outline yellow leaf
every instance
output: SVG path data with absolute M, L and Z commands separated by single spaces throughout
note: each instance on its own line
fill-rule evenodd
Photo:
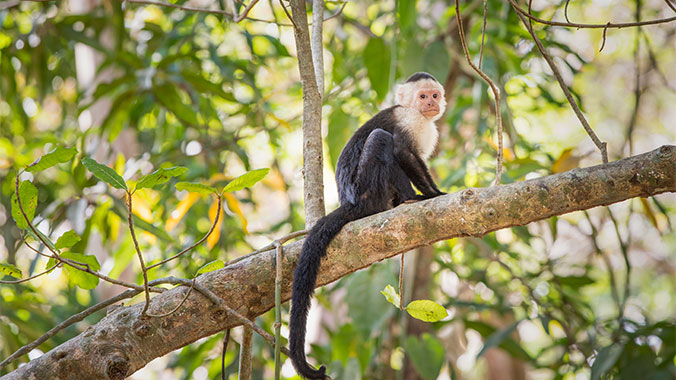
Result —
M 503 146 L 503 157 L 505 162 L 510 161 L 514 159 L 514 155 L 510 149 L 508 148 Z M 487 143 L 495 150 L 497 151 L 498 150 L 498 146 L 497 145 L 492 139 L 487 137 L 483 140 Z
M 132 196 L 132 209 L 133 213 L 143 220 L 149 223 L 153 223 L 152 211 L 150 207 L 144 198 L 139 195 L 139 193 L 134 193 Z
M 219 218 L 213 231 L 207 238 L 206 245 L 209 249 L 213 248 L 220 238 L 221 227 L 223 219 L 222 214 Z M 208 214 L 211 221 L 213 221 L 216 217 L 219 205 L 219 202 L 215 201 L 210 207 Z
M 285 192 L 287 186 L 286 182 L 279 171 L 275 170 L 271 170 L 269 173 L 261 182 L 272 189 Z
M 124 155 L 122 153 L 118 153 L 116 157 L 116 161 L 114 165 L 114 170 L 118 173 L 124 173 L 125 164 L 126 160 Z
M 238 216 L 241 222 L 244 233 L 248 234 L 247 228 L 248 224 L 247 220 L 241 210 L 239 206 L 239 202 L 233 194 L 229 193 L 223 193 L 229 210 L 234 213 Z
M 560 173 L 571 170 L 578 167 L 582 156 L 573 155 L 573 148 L 566 148 L 556 160 L 552 166 L 552 173 Z
M 225 174 L 221 173 L 217 173 L 213 175 L 212 175 L 208 182 L 210 183 L 208 184 L 213 184 L 218 182 L 221 181 L 228 181 L 232 179 L 231 177 L 227 177 Z
M 109 229 L 109 237 L 110 241 L 117 241 L 119 237 L 120 228 L 121 220 L 119 216 L 112 212 L 106 212 L 106 223 Z
M 641 203 L 643 206 L 646 214 L 649 219 L 654 226 L 658 231 L 661 231 L 658 225 L 658 223 L 655 215 L 652 210 L 648 201 L 646 198 L 639 198 Z
M 180 201 L 175 210 L 171 212 L 170 216 L 167 220 L 165 226 L 167 231 L 171 231 L 180 221 L 195 202 L 200 198 L 200 194 L 196 193 L 189 193 L 184 199 Z
M 291 128 L 290 123 L 282 119 L 281 119 L 275 115 L 271 112 L 266 115 L 268 116 L 278 123 L 283 126 L 288 130 L 292 129 Z
M 148 244 L 152 246 L 152 245 L 156 244 L 157 240 L 158 240 L 156 236 L 154 234 L 144 231 L 142 231 L 141 234 L 144 238 Z

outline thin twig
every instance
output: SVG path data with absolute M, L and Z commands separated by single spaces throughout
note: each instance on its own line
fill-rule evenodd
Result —
M 226 267 L 234 264 L 245 259 L 264 252 L 272 250 L 276 247 L 277 242 L 284 242 L 307 234 L 309 230 L 299 230 L 301 231 L 296 231 L 289 234 L 281 238 L 276 240 L 269 244 L 261 248 L 250 253 L 231 260 L 226 263 Z
M 603 29 L 602 40 L 602 44 L 599 50 L 600 53 L 603 49 L 605 45 L 606 41 L 607 29 L 608 29 L 607 27 Z
M 630 295 L 631 271 L 631 266 L 628 255 L 629 255 L 628 249 L 629 243 L 631 237 L 629 228 L 628 231 L 628 237 L 626 243 L 622 238 L 619 229 L 619 225 L 612 212 L 610 208 L 606 207 L 609 215 L 613 223 L 623 258 L 625 263 L 626 269 L 626 277 L 625 281 L 624 292 L 620 308 L 620 319 L 622 319 L 627 301 Z
M 156 315 L 148 313 L 146 313 L 146 315 L 152 317 L 161 318 L 166 317 L 176 312 L 185 302 L 193 290 L 196 279 L 197 278 L 193 278 L 192 284 L 181 301 L 175 308 L 170 311 L 166 313 Z
M 607 152 L 607 147 L 605 142 L 601 142 L 592 129 L 573 98 L 558 69 L 550 56 L 546 51 L 540 40 L 528 22 L 526 17 L 522 15 L 520 11 L 517 11 L 517 14 L 536 44 L 538 49 L 550 67 L 574 112 L 594 143 L 601 152 L 603 164 L 608 163 Z M 508 0 L 515 10 L 519 7 L 514 0 Z
M 129 3 L 152 5 L 173 8 L 188 11 L 206 13 L 225 15 L 226 16 L 235 19 L 232 13 L 227 11 L 215 9 L 209 9 L 194 7 L 187 6 L 160 1 L 146 0 L 123 0 Z
M 497 186 L 500 182 L 503 165 L 503 132 L 501 110 L 501 98 L 498 89 L 493 81 L 479 68 L 472 62 L 466 43 L 466 41 L 459 4 L 459 0 L 455 0 L 456 15 L 460 40 L 467 62 L 480 77 L 489 84 L 494 95 L 496 114 L 496 129 L 498 141 L 498 146 L 496 172 L 496 177 L 493 184 Z
M 143 309 L 141 313 L 141 318 L 144 318 L 148 309 L 150 301 L 150 294 L 149 290 L 148 283 L 147 269 L 146 269 L 142 253 L 139 247 L 138 241 L 135 234 L 132 215 L 132 193 L 127 192 L 128 223 L 128 225 L 137 256 L 140 263 L 140 267 L 142 271 L 144 287 L 145 291 L 145 303 Z
M 672 5 L 670 0 L 665 0 L 665 1 L 669 7 L 670 8 L 675 12 L 676 12 L 676 8 L 673 4 Z
M 570 21 L 568 15 L 568 8 L 570 0 L 566 0 L 566 2 L 564 8 L 564 16 L 567 22 L 570 23 Z
M 205 8 L 193 7 L 170 3 L 161 1 L 145 0 L 117 0 L 125 2 L 146 5 L 153 5 L 162 7 L 166 7 L 178 9 L 186 11 L 224 15 L 234 20 L 232 21 L 238 22 L 242 20 L 236 21 L 232 13 L 227 11 L 216 9 L 209 9 Z M 244 18 L 250 21 L 268 23 L 277 23 L 273 20 L 267 20 L 250 17 L 246 16 Z M 289 26 L 287 25 L 279 25 L 282 26 Z
M 340 8 L 333 14 L 323 19 L 323 21 L 326 21 L 334 18 L 338 16 L 342 13 L 348 2 L 347 0 L 345 1 L 344 1 Z
M 402 252 L 400 256 L 400 265 L 399 282 L 398 286 L 399 296 L 400 300 L 399 305 L 400 310 L 405 310 L 405 309 L 403 305 L 404 300 L 403 299 L 403 282 L 405 254 L 407 252 Z
M 480 70 L 482 66 L 483 54 L 485 37 L 487 21 L 487 1 L 489 0 L 484 0 L 483 3 L 483 14 L 482 29 L 481 40 L 479 56 L 479 61 L 478 66 Z
M 640 63 L 641 31 L 640 27 L 636 29 L 634 48 L 635 79 L 634 86 L 634 104 L 627 129 L 624 147 L 627 143 L 629 147 L 629 155 L 631 155 L 633 151 L 633 134 L 636 124 L 639 112 L 642 92 L 641 85 L 641 67 Z M 640 21 L 641 0 L 637 0 L 635 14 L 637 21 Z
M 612 264 L 608 256 L 603 252 L 598 244 L 597 239 L 598 233 L 596 227 L 595 227 L 587 210 L 582 210 L 591 227 L 591 233 L 589 236 L 596 251 L 598 256 L 600 256 L 603 260 L 607 270 L 609 278 L 611 291 L 611 295 L 618 308 L 618 315 L 620 319 L 622 315 L 622 310 L 620 297 L 619 297 L 617 285 Z
M 275 285 L 275 322 L 274 326 L 275 330 L 275 380 L 279 380 L 281 377 L 281 327 L 282 323 L 281 316 L 281 292 L 282 270 L 282 259 L 283 247 L 281 243 L 278 243 L 276 247 L 276 262 Z
M 24 279 L 14 280 L 10 280 L 4 281 L 6 280 L 0 280 L 0 284 L 17 284 L 30 281 L 31 280 L 41 276 L 48 273 L 58 266 L 59 264 L 57 263 L 52 266 L 46 270 L 42 272 L 29 277 Z
M 252 358 L 253 354 L 252 350 L 253 338 L 253 331 L 249 328 L 247 326 L 243 326 L 243 331 L 241 340 L 240 344 L 239 367 L 238 380 L 251 380 L 252 366 Z
M 671 85 L 669 81 L 664 73 L 660 68 L 657 61 L 655 54 L 647 34 L 645 33 L 641 33 L 645 41 L 645 45 L 647 49 L 652 68 L 654 68 L 666 88 L 673 92 L 676 92 L 676 87 Z
M 227 347 L 230 337 L 230 333 L 231 329 L 227 328 L 229 329 L 226 329 L 222 347 L 221 364 L 221 380 L 226 380 L 225 371 L 225 357 L 227 349 Z
M 236 23 L 238 23 L 247 17 L 248 14 L 251 10 L 258 2 L 260 0 L 251 0 L 249 4 L 240 15 L 234 17 L 233 20 Z M 233 13 L 236 14 L 234 11 L 233 9 Z
M 286 7 L 284 3 L 284 0 L 279 0 L 280 4 L 282 7 L 289 20 L 290 20 L 294 28 L 294 29 L 298 29 L 298 27 L 290 13 Z
M 149 270 L 166 263 L 174 259 L 179 257 L 185 253 L 193 249 L 198 246 L 208 238 L 212 233 L 217 225 L 222 207 L 222 197 L 218 195 L 218 204 L 217 213 L 214 221 L 212 224 L 210 229 L 200 240 L 171 257 L 163 260 L 155 264 L 146 267 L 146 270 Z
M 39 255 L 49 259 L 53 258 L 53 256 L 51 256 L 40 251 L 28 244 L 28 243 L 26 240 L 26 235 L 24 234 L 22 234 L 22 243 L 26 245 L 28 248 L 32 250 Z
M 567 22 L 560 22 L 541 19 L 530 14 L 526 11 L 522 9 L 512 0 L 508 0 L 519 14 L 533 21 L 543 24 L 553 26 L 558 26 L 576 28 L 588 28 L 592 29 L 615 28 L 621 28 L 641 26 L 660 24 L 671 22 L 676 20 L 676 16 L 668 18 L 657 19 L 639 22 L 615 23 L 610 22 L 606 24 L 591 24 Z

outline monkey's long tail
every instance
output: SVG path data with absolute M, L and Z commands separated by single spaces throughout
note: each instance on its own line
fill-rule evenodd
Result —
M 325 256 L 329 244 L 345 225 L 351 221 L 359 218 L 359 207 L 348 203 L 341 206 L 321 219 L 313 226 L 305 239 L 295 272 L 292 291 L 292 306 L 289 326 L 290 330 L 289 338 L 290 342 L 290 357 L 298 375 L 308 379 L 325 379 L 326 368 L 323 364 L 318 370 L 307 364 L 304 350 L 307 316 L 310 308 L 312 296 L 320 266 L 321 258 Z

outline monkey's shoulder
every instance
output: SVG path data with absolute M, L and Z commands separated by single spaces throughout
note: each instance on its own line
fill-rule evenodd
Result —
M 382 129 L 391 133 L 395 133 L 397 128 L 399 128 L 399 123 L 397 119 L 396 110 L 398 108 L 403 108 L 400 106 L 393 106 L 386 109 L 380 111 L 370 119 L 366 123 L 362 125 L 358 132 L 367 135 L 371 133 L 375 129 Z

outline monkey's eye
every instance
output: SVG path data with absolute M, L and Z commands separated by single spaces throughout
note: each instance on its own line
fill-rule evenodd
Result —
M 421 99 L 425 99 L 426 95 L 425 94 L 421 94 L 420 97 Z
M 435 93 L 434 95 L 433 93 L 433 98 L 435 98 L 435 100 L 438 96 L 439 95 Z

